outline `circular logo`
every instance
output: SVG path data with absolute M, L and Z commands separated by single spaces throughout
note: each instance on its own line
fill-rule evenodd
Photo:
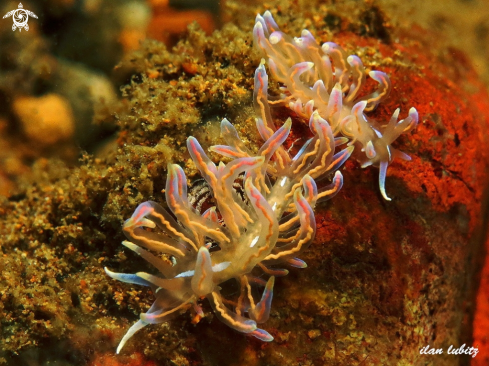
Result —
M 27 23 L 28 21 L 28 13 L 23 9 L 16 9 L 13 15 L 13 16 L 14 27 L 22 28 L 27 27 L 28 30 L 28 27 Z

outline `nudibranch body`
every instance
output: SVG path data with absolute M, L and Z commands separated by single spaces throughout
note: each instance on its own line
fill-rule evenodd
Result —
M 231 328 L 264 341 L 273 341 L 272 335 L 257 326 L 269 319 L 275 277 L 288 275 L 287 266 L 305 268 L 307 264 L 297 257 L 315 240 L 316 228 L 314 210 L 317 203 L 331 198 L 341 189 L 344 179 L 338 170 L 354 151 L 354 145 L 360 145 L 365 155 L 363 166 L 374 164 L 380 167 L 380 185 L 383 196 L 387 199 L 384 188 L 386 166 L 396 157 L 409 158 L 390 146 L 397 137 L 414 126 L 418 118 L 415 110 L 411 109 L 407 118 L 397 123 L 398 109 L 386 126 L 379 126 L 364 115 L 386 97 L 391 87 L 387 75 L 377 71 L 369 75 L 380 83 L 378 90 L 365 98 L 358 95 L 365 79 L 362 63 L 356 55 L 347 57 L 339 46 L 329 43 L 319 47 L 308 31 L 303 31 L 302 38 L 293 40 L 280 32 L 269 12 L 258 16 L 254 31 L 255 42 L 269 56 L 269 66 L 276 79 L 284 84 L 284 94 L 278 102 L 287 104 L 298 114 L 308 118 L 311 136 L 294 155 L 283 146 L 290 132 L 292 123 L 290 118 L 278 129 L 271 115 L 268 97 L 268 77 L 263 61 L 255 71 L 253 100 L 256 116 L 256 127 L 264 143 L 255 155 L 247 147 L 232 124 L 224 118 L 221 123 L 221 134 L 227 145 L 212 146 L 210 150 L 231 159 L 230 163 L 216 165 L 207 155 L 194 137 L 187 138 L 187 149 L 212 194 L 215 205 L 202 213 L 199 205 L 189 198 L 186 177 L 182 168 L 174 163 L 169 165 L 165 193 L 167 209 L 152 201 L 141 203 L 130 218 L 124 223 L 123 230 L 128 240 L 123 245 L 138 254 L 158 270 L 158 275 L 141 272 L 134 274 L 115 273 L 106 268 L 109 277 L 128 283 L 150 287 L 155 294 L 155 302 L 125 334 L 117 349 L 117 353 L 135 333 L 147 325 L 165 322 L 178 313 L 193 306 L 198 318 L 204 316 L 199 302 L 207 297 L 217 317 Z M 241 289 L 232 300 L 221 294 L 221 285 L 234 280 Z M 318 188 L 315 180 L 333 178 L 329 186 Z
M 201 214 L 198 209 L 190 204 L 187 192 L 187 180 L 182 168 L 174 163 L 169 165 L 165 193 L 168 210 L 154 202 L 143 202 L 123 226 L 124 235 L 131 241 L 124 241 L 123 245 L 141 256 L 159 271 L 160 276 L 142 272 L 134 274 L 115 273 L 106 268 L 106 272 L 110 277 L 124 282 L 151 287 L 157 297 L 154 303 L 127 332 L 117 348 L 117 353 L 136 332 L 149 324 L 165 322 L 180 311 L 192 305 L 200 318 L 203 314 L 198 302 L 203 298 L 207 298 L 218 318 L 233 329 L 256 337 L 264 341 L 270 341 L 274 338 L 266 331 L 256 326 L 269 318 L 275 277 L 288 275 L 288 270 L 282 266 L 305 268 L 306 264 L 298 257 L 314 239 L 316 230 L 314 208 L 317 202 L 331 198 L 340 190 L 343 182 L 341 173 L 337 170 L 351 154 L 354 147 L 336 148 L 345 142 L 335 138 L 328 123 L 314 112 L 309 120 L 312 136 L 294 157 L 282 146 L 292 129 L 290 119 L 277 130 L 270 114 L 267 96 L 268 79 L 264 66 L 260 65 L 256 70 L 254 101 L 257 117 L 257 128 L 264 142 L 257 155 L 253 155 L 240 138 L 234 126 L 225 119 L 221 123 L 221 134 L 228 145 L 213 146 L 211 150 L 232 159 L 228 164 L 214 164 L 194 137 L 188 137 L 187 147 L 193 161 L 210 188 L 216 204 Z M 220 285 L 230 280 L 236 280 L 241 292 L 235 301 L 226 301 L 220 291 Z M 332 175 L 334 181 L 328 186 L 318 189 L 314 180 Z M 234 183 L 241 176 L 243 181 L 244 197 L 238 193 Z M 257 288 L 262 294 L 261 298 L 255 299 Z
M 362 61 L 355 55 L 348 56 L 342 48 L 333 42 L 327 42 L 320 46 L 309 31 L 303 30 L 300 38 L 293 38 L 282 32 L 268 10 L 262 15 L 257 15 L 253 32 L 255 44 L 266 58 L 273 77 L 282 84 L 282 93 L 277 101 L 270 102 L 285 104 L 297 114 L 308 120 L 314 111 L 330 123 L 335 136 L 340 134 L 349 139 L 348 145 L 358 146 L 363 153 L 358 159 L 363 167 L 371 165 L 380 167 L 379 184 L 382 195 L 386 200 L 390 200 L 385 191 L 385 180 L 387 167 L 396 158 L 410 160 L 410 156 L 390 146 L 398 136 L 413 129 L 418 121 L 418 114 L 415 108 L 410 109 L 407 118 L 398 122 L 399 108 L 394 112 L 389 122 L 385 125 L 381 125 L 364 114 L 373 110 L 390 94 L 391 86 L 389 76 L 380 71 L 370 71 L 369 76 L 378 83 L 378 89 L 369 95 L 361 96 L 361 90 L 366 81 L 366 74 Z

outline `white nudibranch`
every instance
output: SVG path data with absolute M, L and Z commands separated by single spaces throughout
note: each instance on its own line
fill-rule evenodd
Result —
M 193 308 L 199 320 L 204 314 L 199 304 L 206 297 L 218 319 L 235 330 L 268 342 L 274 339 L 266 330 L 258 328 L 258 324 L 266 322 L 270 313 L 275 277 L 287 275 L 289 271 L 282 266 L 306 268 L 306 263 L 297 257 L 314 241 L 316 230 L 314 210 L 318 202 L 330 199 L 343 187 L 343 176 L 338 170 L 350 156 L 357 145 L 363 153 L 362 164 L 380 166 L 379 181 L 382 194 L 388 200 L 384 187 L 387 166 L 395 158 L 410 159 L 407 155 L 393 148 L 391 144 L 398 136 L 414 127 L 419 119 L 416 110 L 412 107 L 407 118 L 398 122 L 399 109 L 385 126 L 376 125 L 363 113 L 373 110 L 390 92 L 390 80 L 384 73 L 373 71 L 369 75 L 380 84 L 376 92 L 360 98 L 359 91 L 366 79 L 362 61 L 356 56 L 347 56 L 342 48 L 331 42 L 319 46 L 308 31 L 302 31 L 302 37 L 294 40 L 281 32 L 270 13 L 266 11 L 263 16 L 257 15 L 254 31 L 255 44 L 267 55 L 271 72 L 284 86 L 281 102 L 308 119 L 311 136 L 294 155 L 284 146 L 293 125 L 290 118 L 278 129 L 271 115 L 268 94 L 268 77 L 263 61 L 255 71 L 253 100 L 256 116 L 256 127 L 264 143 L 255 155 L 247 146 L 227 119 L 221 121 L 221 134 L 227 145 L 215 145 L 209 149 L 231 160 L 227 163 L 214 164 L 194 137 L 187 138 L 187 148 L 195 165 L 205 180 L 215 205 L 202 213 L 195 200 L 189 199 L 186 175 L 179 165 L 169 164 L 165 192 L 166 208 L 153 201 L 141 203 L 123 226 L 123 231 L 128 240 L 121 243 L 155 267 L 157 275 L 141 272 L 133 274 L 115 273 L 106 268 L 107 275 L 122 282 L 150 287 L 155 295 L 154 303 L 127 332 L 120 342 L 117 353 L 136 332 L 148 325 L 165 322 L 182 311 Z M 236 281 L 240 289 L 233 299 L 225 298 L 220 289 L 227 281 Z M 330 185 L 317 189 L 316 180 L 333 179 Z
M 273 336 L 256 325 L 269 319 L 275 277 L 288 275 L 288 270 L 280 267 L 285 266 L 306 268 L 305 262 L 297 258 L 314 240 L 316 229 L 314 210 L 316 203 L 333 197 L 342 187 L 343 179 L 339 169 L 353 151 L 353 146 L 337 149 L 344 141 L 335 138 L 328 123 L 315 112 L 310 119 L 311 137 L 293 157 L 283 145 L 291 131 L 291 119 L 287 120 L 280 128 L 276 127 L 270 113 L 267 94 L 268 78 L 264 66 L 260 64 L 255 73 L 254 103 L 257 116 L 256 126 L 264 142 L 256 155 L 248 149 L 231 123 L 225 119 L 221 123 L 221 133 L 227 145 L 212 146 L 211 150 L 233 160 L 228 163 L 214 164 L 194 137 L 188 137 L 187 147 L 193 161 L 208 185 L 216 205 L 201 213 L 188 197 L 187 180 L 182 168 L 175 164 L 169 164 L 165 193 L 167 209 L 152 201 L 141 203 L 123 226 L 124 233 L 129 240 L 122 242 L 124 246 L 138 254 L 158 270 L 159 276 L 141 272 L 134 274 L 115 273 L 106 268 L 106 274 L 119 281 L 151 287 L 156 298 L 152 306 L 127 332 L 117 348 L 117 354 L 134 334 L 147 325 L 165 322 L 180 312 L 192 307 L 196 310 L 198 318 L 202 317 L 202 310 L 198 303 L 204 298 L 208 299 L 217 317 L 231 328 L 265 341 L 273 341 Z M 220 285 L 230 280 L 236 280 L 241 289 L 236 299 L 229 301 L 221 296 Z M 332 183 L 321 189 L 317 188 L 315 179 L 332 177 Z M 242 187 L 235 187 L 238 180 L 243 182 Z M 255 298 L 257 291 L 262 293 L 261 298 Z M 268 275 L 267 282 L 261 278 Z
M 361 91 L 366 82 L 366 73 L 361 59 L 355 55 L 348 56 L 340 46 L 332 42 L 327 42 L 320 46 L 309 31 L 303 30 L 300 38 L 293 38 L 281 31 L 270 12 L 266 11 L 263 16 L 257 15 L 253 32 L 255 45 L 266 58 L 273 77 L 282 84 L 280 99 L 273 102 L 285 104 L 298 115 L 308 120 L 315 111 L 329 123 L 335 135 L 341 134 L 349 139 L 349 145 L 356 146 L 365 154 L 356 156 L 363 168 L 370 165 L 379 167 L 379 186 L 382 195 L 386 200 L 390 200 L 385 191 L 385 180 L 387 167 L 396 158 L 410 160 L 409 156 L 390 146 L 401 134 L 409 131 L 415 127 L 418 121 L 418 113 L 414 107 L 409 110 L 408 117 L 398 122 L 399 110 L 395 111 L 387 125 L 382 126 L 364 114 L 373 110 L 390 94 L 391 84 L 388 75 L 380 71 L 370 71 L 368 75 L 379 84 L 372 94 L 361 96 Z

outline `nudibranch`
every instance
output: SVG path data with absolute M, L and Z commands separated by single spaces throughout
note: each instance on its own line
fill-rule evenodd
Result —
M 217 205 L 202 213 L 188 202 L 187 180 L 182 168 L 174 163 L 169 165 L 165 193 L 167 209 L 154 202 L 145 202 L 139 205 L 132 216 L 123 226 L 124 233 L 129 240 L 121 244 L 137 253 L 159 271 L 159 276 L 143 272 L 133 274 L 115 273 L 106 268 L 106 272 L 110 277 L 128 283 L 151 287 L 156 296 L 155 302 L 125 334 L 117 349 L 117 353 L 136 332 L 149 324 L 165 322 L 181 311 L 193 306 L 199 318 L 204 315 L 198 301 L 204 298 L 208 299 L 217 317 L 231 328 L 269 342 L 274 338 L 266 331 L 256 326 L 268 319 L 272 300 L 275 277 L 288 275 L 288 270 L 282 266 L 305 268 L 305 262 L 297 258 L 314 239 L 316 230 L 314 208 L 317 202 L 333 197 L 342 188 L 343 180 L 338 169 L 352 153 L 353 147 L 338 148 L 345 143 L 344 138 L 335 138 L 329 124 L 317 112 L 311 114 L 309 123 L 312 136 L 293 157 L 283 145 L 291 130 L 291 119 L 287 120 L 283 126 L 277 129 L 270 114 L 267 95 L 268 79 L 264 66 L 260 64 L 255 73 L 254 104 L 258 118 L 256 124 L 264 143 L 256 155 L 247 148 L 230 122 L 225 119 L 221 122 L 221 133 L 227 145 L 212 146 L 211 150 L 232 159 L 228 164 L 214 164 L 194 137 L 188 137 L 187 147 L 193 161 L 210 188 Z M 223 300 L 219 286 L 230 280 L 237 281 L 241 291 L 235 302 Z M 332 183 L 321 189 L 317 188 L 315 179 L 332 176 Z M 242 176 L 245 197 L 239 194 L 233 183 Z M 261 298 L 255 299 L 255 289 L 261 290 Z M 231 309 L 227 306 L 231 303 L 235 304 Z
M 390 93 L 391 83 L 388 75 L 380 71 L 370 71 L 369 76 L 379 84 L 377 90 L 363 97 L 360 92 L 366 81 L 366 73 L 361 59 L 355 55 L 348 56 L 340 46 L 332 42 L 327 42 L 320 46 L 308 30 L 303 30 L 300 38 L 293 38 L 281 31 L 270 12 L 266 11 L 263 16 L 257 15 L 253 32 L 255 46 L 259 49 L 267 60 L 271 73 L 276 80 L 282 84 L 280 98 L 269 103 L 283 103 L 298 115 L 308 119 L 315 111 L 330 124 L 335 136 L 342 135 L 349 139 L 348 145 L 360 147 L 362 154 L 357 157 L 363 168 L 371 165 L 379 167 L 379 186 L 382 195 L 386 200 L 390 200 L 385 191 L 385 182 L 387 167 L 396 158 L 410 160 L 410 156 L 390 146 L 398 137 L 414 128 L 418 121 L 418 113 L 414 107 L 409 110 L 407 118 L 398 121 L 400 110 L 396 110 L 387 124 L 382 125 L 367 116 L 365 112 L 373 111 Z
M 300 39 L 292 39 L 280 32 L 270 13 L 266 12 L 263 17 L 258 15 L 254 31 L 255 42 L 268 57 L 269 66 L 275 78 L 283 84 L 283 94 L 278 102 L 287 104 L 298 114 L 308 119 L 311 136 L 294 155 L 283 146 L 293 125 L 290 118 L 278 129 L 271 117 L 267 75 L 263 61 L 255 71 L 253 100 L 256 116 L 256 127 L 264 143 L 256 154 L 247 147 L 232 124 L 224 118 L 221 123 L 221 134 L 226 144 L 214 146 L 209 149 L 231 160 L 227 165 L 222 162 L 216 165 L 206 154 L 194 136 L 187 139 L 187 148 L 192 160 L 207 183 L 206 192 L 211 192 L 215 205 L 201 213 L 201 205 L 189 198 L 186 175 L 179 165 L 169 164 L 165 193 L 166 208 L 152 201 L 141 203 L 122 227 L 127 239 L 122 244 L 142 257 L 158 271 L 158 275 L 141 272 L 134 274 L 117 273 L 104 268 L 108 276 L 123 282 L 150 287 L 155 295 L 155 302 L 126 333 L 119 344 L 117 354 L 134 334 L 147 325 L 165 322 L 180 312 L 193 307 L 199 320 L 204 314 L 199 302 L 206 298 L 219 319 L 231 328 L 264 341 L 273 341 L 272 335 L 257 326 L 269 318 L 275 278 L 289 274 L 286 266 L 304 268 L 307 264 L 297 257 L 314 241 L 316 230 L 314 210 L 317 203 L 331 198 L 342 188 L 344 178 L 338 170 L 351 155 L 356 144 L 364 151 L 363 165 L 378 165 L 380 169 L 380 186 L 383 197 L 388 200 L 384 187 L 387 165 L 396 157 L 408 159 L 406 155 L 390 146 L 397 137 L 415 126 L 418 119 L 416 110 L 412 107 L 407 118 L 398 122 L 398 109 L 386 126 L 378 125 L 363 113 L 374 109 L 389 93 L 390 84 L 388 76 L 376 70 L 369 75 L 379 83 L 378 91 L 361 98 L 359 92 L 365 80 L 364 69 L 359 58 L 355 56 L 346 57 L 344 50 L 331 42 L 318 47 L 309 32 L 304 31 Z M 236 281 L 240 289 L 234 298 L 224 297 L 221 288 L 229 281 Z M 331 178 L 331 184 L 318 189 L 316 180 Z

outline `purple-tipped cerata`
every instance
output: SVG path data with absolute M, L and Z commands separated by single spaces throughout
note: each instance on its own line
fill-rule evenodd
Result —
M 347 56 L 342 48 L 333 43 L 325 43 L 320 47 L 308 31 L 303 31 L 301 38 L 293 39 L 281 32 L 270 13 L 266 12 L 263 17 L 258 14 L 254 31 L 255 42 L 268 58 L 269 66 L 276 79 L 282 83 L 284 93 L 279 101 L 307 119 L 311 133 L 303 145 L 293 150 L 284 146 L 293 124 L 290 119 L 277 128 L 271 116 L 268 94 L 268 77 L 263 61 L 255 71 L 253 101 L 256 114 L 256 126 L 264 145 L 254 154 L 241 139 L 233 125 L 225 119 L 221 121 L 221 134 L 226 144 L 214 146 L 209 149 L 232 161 L 215 165 L 195 138 L 188 137 L 187 147 L 192 160 L 206 182 L 207 191 L 212 193 L 214 206 L 201 213 L 199 205 L 188 198 L 187 179 L 180 165 L 169 164 L 165 191 L 166 209 L 154 202 L 145 202 L 139 205 L 130 219 L 124 223 L 123 230 L 128 239 L 123 245 L 138 254 L 158 271 L 157 275 L 141 272 L 134 274 L 115 273 L 106 268 L 108 276 L 123 282 L 151 287 L 155 295 L 154 303 L 127 332 L 117 348 L 117 354 L 134 334 L 147 325 L 165 322 L 181 311 L 193 307 L 199 319 L 203 314 L 199 302 L 206 298 L 219 319 L 233 329 L 264 341 L 273 341 L 272 335 L 257 326 L 269 318 L 275 278 L 289 274 L 285 267 L 306 268 L 306 263 L 297 257 L 314 241 L 316 230 L 314 210 L 317 202 L 333 197 L 343 186 L 343 177 L 338 170 L 351 155 L 356 144 L 364 151 L 363 166 L 375 164 L 380 167 L 380 186 L 383 197 L 388 199 L 384 187 L 387 165 L 396 157 L 409 158 L 390 145 L 402 133 L 416 125 L 418 117 L 415 108 L 411 109 L 407 118 L 398 122 L 399 109 L 386 126 L 379 127 L 363 114 L 371 110 L 388 95 L 390 88 L 389 77 L 376 70 L 369 75 L 380 84 L 374 93 L 362 97 L 359 92 L 365 81 L 365 73 L 361 60 L 355 56 Z M 220 285 L 230 280 L 236 281 L 240 289 L 233 300 L 222 296 Z M 331 184 L 317 188 L 316 179 L 331 178 Z
M 378 85 L 375 91 L 367 95 L 362 95 L 361 91 L 366 82 L 366 73 L 361 59 L 355 55 L 348 56 L 340 46 L 332 42 L 327 42 L 320 46 L 309 31 L 303 30 L 300 38 L 293 38 L 282 32 L 268 10 L 263 16 L 257 15 L 253 33 L 255 46 L 262 52 L 275 79 L 283 85 L 281 98 L 273 102 L 285 104 L 298 115 L 308 119 L 315 112 L 328 121 L 335 135 L 342 135 L 348 138 L 348 144 L 359 148 L 363 154 L 357 154 L 362 167 L 373 165 L 380 168 L 379 183 L 381 194 L 386 200 L 390 200 L 385 191 L 385 180 L 387 167 L 396 158 L 410 160 L 409 156 L 390 146 L 400 134 L 410 131 L 418 123 L 418 115 L 415 108 L 410 109 L 407 118 L 398 122 L 399 110 L 395 111 L 388 125 L 381 125 L 364 114 L 373 110 L 390 94 L 391 86 L 389 76 L 380 71 L 372 71 L 368 74 Z
M 169 165 L 165 192 L 167 209 L 154 202 L 145 202 L 139 205 L 130 219 L 125 222 L 123 230 L 129 240 L 122 243 L 154 266 L 161 273 L 157 276 L 142 272 L 131 274 L 114 273 L 106 268 L 107 275 L 124 282 L 151 287 L 156 295 L 154 304 L 128 331 L 117 348 L 118 353 L 131 336 L 146 325 L 164 322 L 191 304 L 201 313 L 198 302 L 207 297 L 218 318 L 233 329 L 253 336 L 264 341 L 272 341 L 274 337 L 256 325 L 266 321 L 269 317 L 275 277 L 287 275 L 288 271 L 281 266 L 305 268 L 306 263 L 297 258 L 314 238 L 316 229 L 314 209 L 317 202 L 333 197 L 342 186 L 342 176 L 338 169 L 351 154 L 353 146 L 338 151 L 338 144 L 328 123 L 316 113 L 311 114 L 310 127 L 312 136 L 293 157 L 283 145 L 291 130 L 291 120 L 287 121 L 278 129 L 271 118 L 267 95 L 267 73 L 261 64 L 256 71 L 254 102 L 257 115 L 257 127 L 264 141 L 257 155 L 253 155 L 240 138 L 232 124 L 224 118 L 221 124 L 221 133 L 227 145 L 214 146 L 210 149 L 233 160 L 227 164 L 214 164 L 194 137 L 188 137 L 187 147 L 191 157 L 210 188 L 216 205 L 202 213 L 190 204 L 187 195 L 187 178 L 179 165 Z M 241 291 L 233 307 L 221 296 L 219 284 L 237 278 Z M 316 188 L 315 178 L 333 175 L 333 183 L 321 189 Z M 239 176 L 243 177 L 244 199 L 237 191 L 234 184 Z M 269 278 L 266 282 L 256 275 L 257 270 Z M 262 298 L 256 299 L 254 288 L 258 288 Z

